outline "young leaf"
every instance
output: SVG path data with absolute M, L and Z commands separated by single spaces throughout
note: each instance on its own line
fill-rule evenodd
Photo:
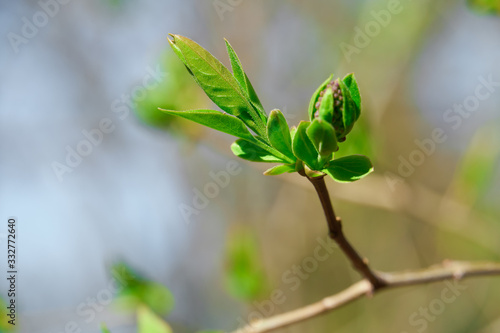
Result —
M 321 91 L 324 90 L 328 83 L 332 80 L 333 76 L 333 73 L 327 80 L 323 82 L 313 94 L 310 101 L 308 112 L 309 118 L 312 121 L 314 119 L 315 105 L 316 104 L 319 97 Z
M 337 150 L 338 147 L 336 138 L 335 131 L 331 125 L 325 121 L 319 119 L 315 119 L 307 129 L 306 133 L 311 140 L 320 156 L 325 160 L 329 159 L 333 153 Z
M 175 52 L 184 63 L 197 82 L 212 101 L 229 114 L 240 117 L 247 125 L 258 134 L 265 137 L 265 124 L 236 80 L 227 68 L 209 52 L 193 41 L 185 37 L 177 35 L 171 35 L 174 40 L 168 40 Z
M 360 179 L 364 177 L 373 171 L 373 167 L 370 161 L 367 156 L 361 155 L 352 155 L 333 160 L 330 162 L 328 168 L 323 171 L 330 175 L 333 179 L 339 182 L 352 182 Z
M 173 332 L 169 325 L 148 308 L 144 306 L 138 308 L 137 317 L 138 333 L 173 333 Z
M 285 173 L 291 173 L 296 171 L 296 167 L 295 163 L 291 164 L 286 164 L 275 166 L 265 171 L 264 174 L 265 175 L 273 176 L 278 175 Z
M 195 122 L 219 131 L 241 138 L 252 140 L 253 136 L 243 122 L 243 121 L 233 116 L 214 110 L 198 110 L 180 111 L 160 109 L 161 111 L 171 115 L 175 115 Z
M 256 144 L 242 139 L 238 139 L 231 145 L 231 149 L 234 154 L 239 157 L 251 161 L 258 162 L 281 163 L 286 162 L 281 159 L 273 155 L 266 150 L 260 147 Z
M 280 110 L 275 109 L 271 111 L 268 121 L 267 126 L 267 134 L 270 142 L 272 146 L 285 155 L 293 159 L 294 161 L 295 157 L 292 151 L 290 130 L 288 126 L 287 122 Z
M 324 93 L 323 98 L 320 104 L 319 112 L 319 117 L 329 123 L 332 123 L 334 110 L 334 98 L 332 89 L 329 89 Z
M 318 154 L 314 145 L 308 137 L 306 132 L 310 122 L 301 121 L 298 126 L 292 142 L 293 151 L 295 156 L 306 163 L 311 169 L 316 170 L 318 167 Z
M 251 102 L 255 107 L 261 117 L 261 119 L 265 122 L 267 118 L 262 105 L 248 77 L 244 71 L 238 56 L 228 41 L 225 39 L 227 51 L 230 59 L 233 72 L 233 75 L 246 93 Z
M 355 78 L 354 73 L 349 73 L 351 74 L 346 75 L 342 80 L 348 89 L 350 93 L 351 97 L 354 101 L 359 110 L 361 110 L 361 98 L 357 82 Z
M 360 111 L 352 97 L 348 88 L 343 81 L 339 81 L 339 85 L 342 91 L 343 99 L 343 111 L 342 113 L 343 117 L 343 121 L 346 133 L 350 132 L 352 128 L 360 115 Z

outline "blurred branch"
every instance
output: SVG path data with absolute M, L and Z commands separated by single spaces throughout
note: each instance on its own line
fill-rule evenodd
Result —
M 383 288 L 374 288 L 368 279 L 364 279 L 352 285 L 343 291 L 331 296 L 327 297 L 320 301 L 298 309 L 282 314 L 256 321 L 245 327 L 233 332 L 234 333 L 260 333 L 269 332 L 301 322 L 329 312 L 353 301 L 365 295 L 370 296 L 374 294 L 378 291 L 404 286 L 418 285 L 450 279 L 459 280 L 467 277 L 480 276 L 500 275 L 500 263 L 478 262 L 478 263 L 454 261 L 446 260 L 442 264 L 432 266 L 426 269 L 412 271 L 394 272 L 391 273 L 381 272 L 376 273 L 383 278 L 386 284 Z

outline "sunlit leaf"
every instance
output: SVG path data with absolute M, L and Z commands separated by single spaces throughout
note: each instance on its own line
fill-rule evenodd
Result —
M 287 122 L 280 110 L 275 109 L 271 111 L 268 121 L 267 126 L 267 134 L 270 142 L 272 146 L 285 155 L 293 159 L 295 159 L 294 155 L 292 151 L 290 130 L 288 126 Z
M 364 177 L 373 171 L 373 167 L 370 161 L 366 156 L 362 155 L 352 155 L 336 159 L 330 162 L 328 168 L 323 171 L 329 175 L 335 180 L 339 182 L 352 182 L 360 179 Z
M 272 154 L 255 143 L 246 140 L 240 139 L 231 144 L 231 149 L 234 154 L 239 157 L 250 161 L 259 162 L 281 163 L 286 162 Z
M 225 39 L 227 51 L 229 56 L 234 76 L 241 86 L 246 93 L 255 108 L 256 108 L 264 122 L 266 121 L 266 116 L 262 105 L 249 79 L 242 66 L 239 58 L 229 42 Z
M 315 119 L 308 128 L 306 132 L 311 141 L 319 154 L 325 161 L 329 160 L 338 147 L 335 132 L 332 126 L 328 123 L 320 119 Z
M 293 138 L 292 144 L 294 155 L 298 158 L 306 163 L 312 170 L 317 170 L 318 166 L 318 153 L 314 145 L 309 138 L 306 132 L 310 124 L 310 122 L 301 121 L 299 125 Z
M 283 164 L 285 165 L 280 165 L 273 167 L 269 169 L 264 172 L 264 175 L 271 175 L 269 176 L 279 175 L 285 173 L 289 173 L 294 172 L 296 171 L 295 164 Z
M 333 78 L 333 73 L 330 77 L 321 84 L 313 94 L 310 101 L 308 111 L 309 119 L 312 120 L 314 119 L 315 105 L 317 102 L 321 91 L 324 90 L 327 85 Z
M 242 121 L 236 117 L 213 110 L 192 110 L 182 111 L 166 110 L 160 109 L 161 111 L 171 115 L 176 115 L 214 129 L 240 138 L 244 138 L 252 140 L 253 136 Z
M 345 85 L 348 89 L 351 97 L 360 111 L 361 108 L 361 98 L 357 82 L 353 73 L 349 73 L 351 74 L 346 75 L 342 80 Z
M 236 79 L 224 65 L 205 49 L 193 41 L 185 37 L 177 35 L 171 35 L 174 39 L 169 41 L 173 49 L 192 74 L 196 81 L 205 92 L 209 98 L 223 110 L 232 115 L 240 117 L 250 128 L 263 137 L 265 137 L 265 124 L 258 112 L 254 107 Z

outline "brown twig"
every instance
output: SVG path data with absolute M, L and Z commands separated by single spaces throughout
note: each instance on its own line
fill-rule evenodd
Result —
M 365 295 L 369 295 L 383 289 L 373 289 L 373 284 L 366 278 L 349 287 L 343 291 L 334 295 L 327 297 L 320 301 L 286 313 L 263 319 L 254 322 L 244 327 L 232 333 L 263 333 L 286 327 L 291 325 L 326 313 L 351 302 Z M 487 262 L 477 263 L 450 261 L 446 261 L 440 265 L 436 265 L 422 270 L 387 273 L 379 272 L 379 276 L 383 277 L 386 284 L 383 290 L 404 286 L 416 285 L 445 280 L 452 279 L 458 280 L 466 277 L 479 276 L 500 275 L 500 263 L 491 263 Z
M 376 290 L 386 286 L 386 281 L 369 267 L 367 259 L 360 256 L 358 252 L 353 247 L 346 238 L 342 230 L 342 225 L 340 217 L 336 216 L 335 212 L 333 208 L 325 182 L 323 175 L 318 177 L 307 177 L 314 187 L 317 193 L 322 205 L 329 229 L 329 236 L 337 243 L 344 253 L 349 259 L 355 268 L 373 285 L 373 289 Z

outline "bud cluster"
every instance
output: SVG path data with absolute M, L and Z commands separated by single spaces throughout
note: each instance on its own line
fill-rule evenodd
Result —
M 320 92 L 319 97 L 315 105 L 314 118 L 320 118 L 319 110 L 324 96 L 327 90 L 331 89 L 333 97 L 333 109 L 331 122 L 332 126 L 336 129 L 343 128 L 343 121 L 342 117 L 343 105 L 343 96 L 341 88 L 340 89 L 339 79 L 332 79 L 322 91 Z M 345 136 L 337 138 L 339 142 L 343 142 L 346 140 Z

